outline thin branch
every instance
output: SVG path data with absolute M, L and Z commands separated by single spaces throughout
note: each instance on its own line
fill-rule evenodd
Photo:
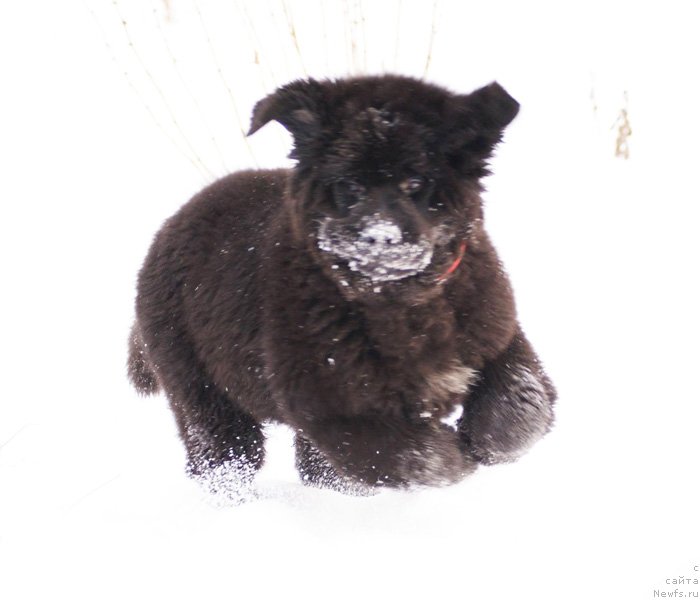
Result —
M 122 65 L 118 59 L 115 51 L 109 42 L 105 31 L 91 6 L 89 4 L 88 0 L 84 0 L 84 4 L 100 33 L 106 48 L 117 69 L 122 75 L 134 94 L 139 100 L 153 122 L 156 126 L 176 150 L 202 174 L 206 176 L 206 172 L 202 168 L 175 140 L 166 129 L 157 117 L 152 109 L 133 82 L 128 72 Z
M 367 41 L 366 18 L 362 0 L 357 0 L 360 17 L 362 35 L 363 47 L 363 73 L 367 74 L 368 66 L 368 60 L 367 49 L 368 45 Z
M 351 24 L 352 23 L 349 5 L 350 0 L 343 0 L 343 24 L 345 55 L 346 64 L 349 65 L 347 70 L 352 73 L 353 55 L 353 38 Z
M 326 68 L 327 75 L 330 71 L 330 60 L 329 56 L 330 50 L 328 40 L 328 27 L 326 11 L 326 7 L 325 0 L 320 0 L 320 8 L 322 19 L 322 28 L 324 44 L 324 52 Z
M 351 47 L 352 73 L 357 74 L 360 72 L 358 42 L 359 38 L 358 31 L 357 2 L 352 1 L 350 4 L 350 35 Z
M 294 46 L 296 50 L 300 65 L 305 76 L 308 77 L 308 72 L 305 66 L 299 44 L 295 26 L 286 1 L 282 0 L 282 5 L 289 30 L 291 36 L 293 41 Z
M 118 4 L 118 0 L 111 0 L 120 21 L 128 46 L 149 80 L 160 97 L 168 113 L 173 124 L 190 151 L 209 177 L 213 177 L 214 175 L 201 160 L 199 156 L 182 129 L 166 97 L 152 73 L 137 50 L 132 38 L 127 22 L 122 13 Z
M 615 156 L 618 158 L 629 159 L 630 153 L 628 138 L 632 135 L 632 129 L 629 121 L 628 110 L 628 95 L 626 90 L 624 93 L 624 106 L 621 110 L 619 115 L 613 127 L 617 126 L 618 133 L 616 143 Z
M 88 498 L 109 485 L 121 477 L 121 474 L 119 473 L 96 487 L 92 489 L 80 497 L 70 505 L 67 507 L 66 512 L 69 512 L 86 500 Z
M 10 437 L 0 444 L 0 450 L 8 445 L 22 433 L 30 426 L 29 424 L 25 424 L 18 430 L 12 435 Z
M 248 150 L 253 161 L 258 166 L 257 160 L 247 137 L 246 131 L 239 111 L 237 107 L 234 95 L 223 72 L 217 56 L 202 14 L 198 4 L 197 0 L 193 0 L 194 5 L 203 31 L 210 51 L 215 68 L 228 94 L 233 110 L 235 119 L 237 123 L 245 145 Z
M 438 4 L 438 0 L 434 0 L 433 4 L 432 19 L 431 32 L 429 42 L 428 52 L 425 65 L 423 74 L 423 78 L 427 77 L 432 60 L 433 54 L 433 48 L 437 30 L 437 22 Z
M 272 67 L 272 61 L 267 60 L 263 53 L 264 46 L 261 41 L 256 28 L 255 23 L 248 10 L 245 0 L 239 0 L 234 4 L 246 23 L 246 28 L 251 46 L 254 50 L 255 56 L 255 62 L 261 73 L 261 77 L 266 94 L 272 91 L 270 87 L 265 85 L 265 75 L 263 72 L 266 68 L 273 89 L 279 85 L 279 80 Z
M 403 0 L 399 0 L 398 3 L 397 17 L 396 28 L 396 41 L 394 59 L 394 70 L 398 73 L 398 65 L 400 44 L 401 24 L 401 20 Z
M 159 18 L 157 6 L 152 1 L 152 5 L 154 18 L 168 55 L 172 63 L 174 69 L 183 87 L 193 103 L 202 121 L 219 156 L 224 171 L 228 170 L 224 155 L 217 141 L 214 131 L 211 129 L 197 98 L 184 78 L 178 64 L 178 62 L 173 52 Z M 166 11 L 171 9 L 166 1 Z

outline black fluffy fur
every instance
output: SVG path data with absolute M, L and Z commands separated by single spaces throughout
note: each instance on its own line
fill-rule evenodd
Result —
M 487 162 L 504 129 L 518 112 L 518 104 L 496 82 L 465 96 L 411 78 L 386 76 L 330 81 L 295 81 L 257 103 L 250 133 L 275 119 L 294 135 L 296 166 L 293 170 L 249 171 L 233 174 L 204 189 L 162 226 L 139 274 L 135 324 L 130 340 L 129 376 L 140 392 L 166 391 L 187 451 L 189 473 L 202 477 L 224 466 L 245 483 L 264 462 L 262 423 L 272 421 L 291 425 L 297 436 L 296 464 L 304 482 L 353 492 L 378 486 L 443 485 L 458 481 L 478 465 L 513 460 L 551 428 L 555 391 L 519 327 L 510 285 L 483 226 L 480 178 L 487 173 Z M 384 269 L 396 247 L 423 250 L 426 257 Z M 348 258 L 358 240 L 376 253 L 369 262 L 363 254 Z M 464 410 L 455 427 L 442 422 L 459 405 Z

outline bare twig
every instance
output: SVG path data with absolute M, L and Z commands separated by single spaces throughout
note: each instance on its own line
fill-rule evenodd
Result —
M 433 48 L 437 30 L 437 22 L 438 4 L 438 0 L 434 0 L 433 4 L 432 19 L 431 31 L 427 56 L 425 65 L 423 73 L 423 78 L 427 77 L 432 60 L 433 54 Z
M 201 165 L 195 160 L 184 150 L 181 147 L 169 133 L 157 117 L 150 105 L 146 101 L 132 80 L 128 72 L 119 61 L 116 53 L 108 40 L 107 35 L 89 3 L 88 0 L 84 0 L 84 4 L 100 33 L 106 48 L 117 69 L 122 75 L 134 94 L 139 100 L 155 125 L 178 152 L 186 159 L 202 174 L 206 175 L 206 171 L 203 170 Z
M 121 477 L 121 474 L 117 474 L 89 491 L 81 496 L 75 501 L 67 507 L 66 512 L 70 512 L 71 511 L 91 496 L 114 482 Z
M 632 130 L 630 125 L 627 107 L 628 103 L 628 96 L 626 90 L 624 94 L 625 105 L 621 110 L 619 115 L 613 127 L 617 126 L 617 131 L 618 133 L 616 141 L 615 156 L 618 158 L 629 159 L 630 153 L 628 139 L 632 134 Z
M 252 159 L 257 167 L 257 160 L 247 137 L 245 128 L 232 91 L 224 74 L 217 56 L 210 36 L 202 14 L 198 4 L 196 0 L 192 0 L 196 11 L 204 34 L 207 42 L 214 66 L 221 81 L 227 92 L 233 109 L 234 117 L 239 129 L 246 147 Z
M 0 449 L 4 448 L 20 435 L 23 432 L 29 427 L 29 424 L 26 424 L 23 426 L 7 439 L 4 442 L 0 443 Z
M 397 18 L 396 25 L 396 41 L 394 57 L 394 70 L 398 72 L 399 62 L 400 39 L 401 33 L 401 18 L 403 6 L 403 0 L 398 0 Z
M 159 18 L 157 6 L 153 5 L 153 15 L 168 55 L 172 63 L 174 69 L 183 87 L 193 103 L 202 121 L 219 156 L 224 171 L 227 171 L 226 161 L 222 151 L 218 143 L 214 132 L 210 127 L 196 96 L 187 83 L 178 65 L 178 62 L 173 52 Z M 169 4 L 166 0 L 166 11 L 170 10 Z
M 165 9 L 165 17 L 166 21 L 170 22 L 172 19 L 172 15 L 171 4 L 170 0 L 163 0 L 163 4 Z
M 254 50 L 254 60 L 260 71 L 263 85 L 266 93 L 270 93 L 271 89 L 279 86 L 279 80 L 272 67 L 272 63 L 263 56 L 264 46 L 257 32 L 254 20 L 249 13 L 245 0 L 237 0 L 236 7 L 243 18 L 251 45 Z M 265 71 L 267 71 L 267 75 L 270 79 L 271 87 L 265 85 Z
M 112 4 L 122 25 L 122 29 L 129 47 L 146 76 L 160 97 L 167 112 L 173 124 L 185 143 L 195 160 L 209 177 L 213 177 L 213 174 L 202 161 L 194 148 L 185 134 L 170 105 L 164 93 L 158 84 L 155 78 L 136 48 L 127 22 L 120 10 L 118 0 L 112 0 Z
M 294 46 L 296 50 L 300 65 L 305 76 L 308 77 L 308 72 L 305 66 L 302 55 L 294 22 L 286 1 L 282 0 L 282 5 L 289 30 Z
M 351 68 L 353 74 L 358 74 L 360 71 L 359 61 L 358 40 L 357 29 L 358 31 L 357 2 L 348 2 L 349 12 L 350 43 L 351 51 Z
M 325 0 L 320 0 L 320 10 L 322 18 L 322 28 L 324 44 L 324 52 L 326 68 L 326 73 L 330 73 L 330 61 L 329 56 L 330 50 L 328 40 L 328 27 L 326 11 L 326 7 Z

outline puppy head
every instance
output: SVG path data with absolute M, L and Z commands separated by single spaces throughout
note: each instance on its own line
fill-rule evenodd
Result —
M 302 80 L 286 85 L 259 102 L 254 109 L 250 134 L 274 119 L 288 129 L 295 140 L 291 157 L 297 160 L 288 200 L 297 236 L 304 239 L 316 259 L 346 293 L 360 294 L 435 287 L 481 215 L 479 179 L 488 173 L 487 162 L 504 129 L 517 114 L 519 106 L 496 82 L 465 96 L 408 77 L 384 76 L 331 81 Z

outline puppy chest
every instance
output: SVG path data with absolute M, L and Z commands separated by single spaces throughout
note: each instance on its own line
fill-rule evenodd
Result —
M 366 336 L 362 343 L 336 344 L 327 348 L 327 353 L 317 363 L 317 372 L 344 401 L 360 412 L 377 409 L 381 412 L 407 415 L 414 419 L 442 419 L 453 413 L 456 406 L 461 405 L 477 375 L 475 370 L 465 365 L 459 358 L 453 343 L 446 343 L 441 347 L 432 348 L 425 346 L 418 348 L 405 347 L 403 352 L 386 354 Z

